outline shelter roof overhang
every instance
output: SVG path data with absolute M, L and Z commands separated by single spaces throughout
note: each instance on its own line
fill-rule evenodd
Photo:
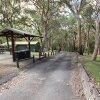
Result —
M 0 32 L 0 36 L 11 37 L 12 35 L 17 38 L 31 37 L 36 37 L 43 38 L 43 37 L 36 35 L 32 34 L 32 33 L 20 30 L 12 28 L 6 28 L 1 31 Z

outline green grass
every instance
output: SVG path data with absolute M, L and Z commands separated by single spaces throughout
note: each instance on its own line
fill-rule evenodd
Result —
M 48 52 L 45 52 L 47 56 L 49 52 L 49 56 L 51 56 L 51 51 L 46 51 Z
M 34 55 L 35 56 L 39 56 L 39 52 L 31 52 L 32 57 Z
M 32 57 L 33 55 L 37 57 L 39 57 L 39 52 L 31 52 Z M 48 57 L 48 53 L 49 52 L 49 56 L 51 56 L 51 51 L 49 51 L 45 52 Z M 55 53 L 55 52 L 54 51 L 54 53 Z
M 86 62 L 86 66 L 85 67 L 87 71 L 88 72 L 89 72 L 91 76 L 95 79 L 96 83 L 98 83 L 100 86 L 100 61 L 99 63 L 100 59 L 100 56 L 97 57 L 97 61 L 93 61 L 91 60 L 91 56 L 86 56 L 85 58 Z
M 97 60 L 100 61 L 100 56 L 97 56 Z
M 95 64 L 92 62 L 88 62 L 87 64 L 86 62 L 86 67 L 87 71 L 89 71 L 94 79 L 95 79 L 97 83 L 99 82 L 100 84 L 100 66 Z

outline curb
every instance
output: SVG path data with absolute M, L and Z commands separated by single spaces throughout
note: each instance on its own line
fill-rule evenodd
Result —
M 80 68 L 80 73 L 82 81 L 83 88 L 84 92 L 85 95 L 87 100 L 100 100 L 100 95 L 96 89 L 94 85 L 91 81 L 89 77 L 86 72 L 81 63 L 78 63 L 78 67 Z

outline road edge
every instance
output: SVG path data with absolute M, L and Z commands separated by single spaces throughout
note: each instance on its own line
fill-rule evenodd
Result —
M 100 100 L 100 96 L 94 85 L 91 81 L 84 68 L 81 63 L 78 63 L 78 67 L 80 68 L 80 73 L 83 87 L 84 93 L 85 95 L 87 100 Z

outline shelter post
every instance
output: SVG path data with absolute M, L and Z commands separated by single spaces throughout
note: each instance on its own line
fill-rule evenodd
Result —
M 10 50 L 9 45 L 9 41 L 7 36 L 6 35 L 7 44 L 8 50 Z
M 30 58 L 31 56 L 31 52 L 30 41 L 30 37 L 28 37 L 28 40 L 29 48 Z
M 12 55 L 13 61 L 17 60 L 15 58 L 15 42 L 14 37 L 15 36 L 11 35 L 12 47 Z

